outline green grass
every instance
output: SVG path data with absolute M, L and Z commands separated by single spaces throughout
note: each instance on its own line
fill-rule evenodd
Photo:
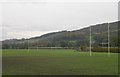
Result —
M 3 50 L 2 55 L 3 53 L 3 75 L 117 75 L 118 73 L 118 54 L 116 53 L 110 53 L 112 54 L 108 57 L 107 53 L 98 53 L 96 52 L 92 53 L 92 56 L 89 56 L 89 52 L 74 52 L 74 50 L 62 49 L 39 49 L 38 51 L 34 49 L 29 50 L 29 53 L 28 50 L 23 49 L 17 50 L 19 49 L 10 49 L 8 50 Z

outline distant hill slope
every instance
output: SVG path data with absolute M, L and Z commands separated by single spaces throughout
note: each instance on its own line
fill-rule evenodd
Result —
M 14 39 L 6 40 L 2 41 L 2 44 L 3 48 L 21 48 L 36 47 L 36 46 L 43 47 L 67 47 L 65 46 L 70 47 L 84 45 L 88 46 L 89 44 L 89 43 L 90 27 L 87 27 L 82 29 L 71 31 L 62 31 L 56 32 L 45 34 L 41 36 L 37 37 L 33 37 L 29 39 Z M 91 26 L 92 32 L 91 31 L 92 35 L 92 40 L 94 44 L 94 45 L 98 45 L 98 44 L 103 42 L 107 42 L 108 26 L 108 24 L 106 23 L 102 23 L 104 24 L 99 24 Z M 118 22 L 114 22 L 109 24 L 110 26 L 110 31 L 111 45 L 117 41 L 118 31 Z M 113 44 L 116 45 L 118 44 Z

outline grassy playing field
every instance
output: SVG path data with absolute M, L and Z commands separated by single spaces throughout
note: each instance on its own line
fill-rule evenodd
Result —
M 113 53 L 108 57 L 107 53 L 92 53 L 92 57 L 91 55 L 90 57 L 88 52 L 74 52 L 74 50 L 62 49 L 39 49 L 38 51 L 34 49 L 28 50 L 30 51 L 23 49 L 11 49 L 7 50 L 3 50 L 3 75 L 117 75 L 118 73 L 118 55 L 117 53 Z

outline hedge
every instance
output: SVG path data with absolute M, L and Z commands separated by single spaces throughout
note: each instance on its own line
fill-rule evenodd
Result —
M 107 48 L 97 47 L 93 47 L 92 50 L 94 52 L 108 52 L 108 48 L 106 47 Z M 110 48 L 110 52 L 115 53 L 120 53 L 120 48 L 115 47 L 111 47 L 113 48 Z

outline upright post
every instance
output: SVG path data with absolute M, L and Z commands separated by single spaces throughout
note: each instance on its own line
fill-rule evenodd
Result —
M 110 40 L 109 37 L 110 39 L 110 35 L 109 26 L 109 22 L 108 25 L 108 56 L 110 56 L 110 42 L 109 44 Z
M 38 39 L 37 41 L 37 52 L 38 50 Z
M 29 51 L 29 38 L 28 40 L 28 53 Z
M 90 57 L 91 55 L 91 25 L 90 27 Z

